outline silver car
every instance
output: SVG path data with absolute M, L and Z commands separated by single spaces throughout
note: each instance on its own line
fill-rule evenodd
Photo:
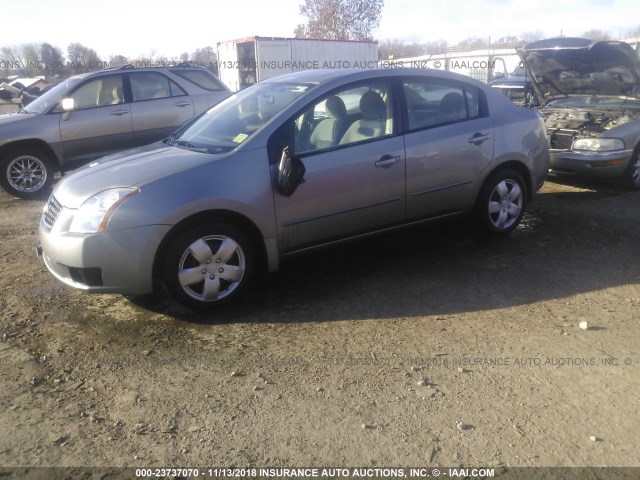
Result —
M 203 68 L 187 67 L 140 68 L 125 67 L 78 75 L 64 81 L 16 113 L 0 115 L 0 185 L 10 194 L 24 198 L 35 198 L 48 191 L 56 171 L 63 171 L 74 163 L 85 162 L 119 151 L 155 142 L 166 137 L 183 124 L 232 94 L 215 76 Z
M 560 176 L 578 176 L 620 179 L 630 190 L 640 190 L 640 62 L 637 54 L 630 45 L 619 41 L 595 41 L 583 38 L 558 37 L 539 41 L 527 45 L 519 52 L 530 73 L 534 88 L 543 105 L 540 111 L 545 119 L 550 141 L 551 157 L 551 173 Z
M 550 160 L 543 122 L 535 111 L 514 106 L 506 97 L 475 80 L 448 72 L 408 70 L 316 70 L 291 74 L 261 82 L 230 97 L 162 142 L 98 160 L 62 179 L 47 202 L 40 224 L 41 253 L 50 272 L 64 283 L 87 292 L 145 294 L 161 286 L 177 301 L 192 307 L 213 307 L 236 299 L 259 269 L 277 270 L 281 260 L 293 254 L 414 224 L 472 214 L 489 233 L 502 236 L 514 230 L 546 177 Z

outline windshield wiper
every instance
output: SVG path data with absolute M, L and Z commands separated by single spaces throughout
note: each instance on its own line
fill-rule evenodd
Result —
M 203 153 L 210 153 L 208 149 L 199 147 L 187 141 L 183 140 L 176 140 L 171 137 L 167 138 L 167 144 L 178 146 L 178 147 L 188 149 L 196 152 Z

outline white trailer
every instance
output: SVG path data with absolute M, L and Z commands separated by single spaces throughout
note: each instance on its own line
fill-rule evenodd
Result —
M 219 79 L 234 92 L 260 81 L 291 72 L 313 69 L 340 68 L 376 68 L 378 60 L 378 42 L 305 39 L 266 37 L 254 37 L 219 42 L 217 46 Z

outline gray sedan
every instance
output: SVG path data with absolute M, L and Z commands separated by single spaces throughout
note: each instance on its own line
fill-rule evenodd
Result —
M 549 152 L 543 121 L 535 111 L 517 107 L 501 94 L 472 79 L 447 72 L 408 70 L 319 70 L 296 73 L 261 82 L 230 97 L 164 141 L 100 159 L 61 179 L 47 203 L 39 226 L 43 257 L 50 272 L 64 283 L 87 292 L 145 294 L 161 286 L 177 301 L 191 307 L 214 307 L 236 299 L 260 268 L 276 271 L 282 259 L 301 252 L 410 225 L 470 214 L 492 235 L 506 235 L 515 229 L 546 177 L 549 166 Z

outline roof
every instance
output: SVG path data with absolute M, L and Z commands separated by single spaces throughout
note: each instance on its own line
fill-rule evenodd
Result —
M 282 75 L 265 80 L 262 83 L 296 82 L 314 84 L 325 84 L 337 79 L 345 79 L 345 76 L 354 81 L 363 80 L 370 78 L 379 78 L 390 77 L 399 75 L 406 76 L 423 76 L 427 75 L 431 77 L 453 79 L 480 86 L 484 86 L 484 84 L 470 77 L 453 72 L 433 69 L 407 68 L 387 68 L 365 69 L 352 68 L 348 69 L 317 69 L 301 71 Z

